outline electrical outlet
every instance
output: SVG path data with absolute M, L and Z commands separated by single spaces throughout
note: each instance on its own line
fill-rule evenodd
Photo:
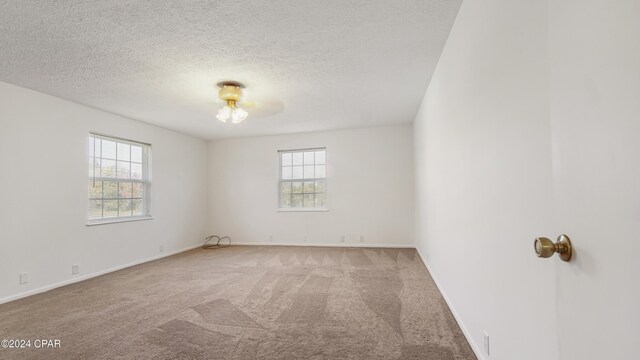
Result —
M 490 341 L 489 334 L 485 331 L 483 332 L 484 336 L 484 349 L 487 356 L 490 356 Z
M 164 250 L 164 249 L 163 245 L 159 245 L 159 252 L 163 252 Z
M 19 278 L 20 280 L 20 284 L 27 284 L 28 282 L 28 274 L 26 273 L 21 273 Z
M 343 242 L 345 242 L 346 236 L 345 235 L 341 235 L 340 237 L 340 241 Z
M 303 241 L 306 242 L 307 242 L 308 238 L 308 236 L 305 236 Z
M 269 241 L 273 241 L 274 240 L 274 236 L 273 235 L 269 235 Z
M 360 235 L 360 241 L 361 243 L 364 242 L 364 235 Z
M 79 274 L 79 265 L 75 264 L 73 265 L 72 266 L 72 274 L 75 275 Z

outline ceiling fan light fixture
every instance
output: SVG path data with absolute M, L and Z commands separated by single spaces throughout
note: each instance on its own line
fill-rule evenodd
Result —
M 216 116 L 219 120 L 226 123 L 231 118 L 232 123 L 236 124 L 241 122 L 247 118 L 248 114 L 245 110 L 237 107 L 237 102 L 241 99 L 242 95 L 241 88 L 245 87 L 241 83 L 233 81 L 228 81 L 224 82 L 221 82 L 217 84 L 220 88 L 218 95 L 220 99 L 226 102 L 226 105 L 219 110 Z
M 231 113 L 231 115 L 232 123 L 236 124 L 241 122 L 246 119 L 248 115 L 247 111 L 244 110 L 240 108 L 235 108 Z
M 218 110 L 218 114 L 215 117 L 221 121 L 226 123 L 227 121 L 231 116 L 231 108 L 228 106 L 224 106 Z

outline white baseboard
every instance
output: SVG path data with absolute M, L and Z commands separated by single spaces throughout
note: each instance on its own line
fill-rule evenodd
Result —
M 292 243 L 268 242 L 242 242 L 232 241 L 232 245 L 262 246 L 286 246 L 309 247 L 344 247 L 367 248 L 415 248 L 415 245 L 397 244 L 386 244 L 364 243 L 308 243 L 304 242 Z
M 476 344 L 465 325 L 460 316 L 452 305 L 452 304 L 430 267 L 427 261 L 425 261 L 426 257 L 422 255 L 418 247 L 416 245 L 416 250 L 426 267 L 438 289 L 458 324 L 476 356 L 480 360 L 489 360 L 483 355 L 485 354 L 481 351 L 481 347 Z
M 56 283 L 44 286 L 2 298 L 0 298 L 0 304 L 9 302 L 30 296 L 52 290 L 56 288 L 68 285 L 116 271 L 133 266 L 156 260 L 200 247 L 203 244 L 199 244 L 190 246 L 185 248 L 161 254 L 141 260 L 136 261 L 114 267 L 89 274 L 76 277 Z

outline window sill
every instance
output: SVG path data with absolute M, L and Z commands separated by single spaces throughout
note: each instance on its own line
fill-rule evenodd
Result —
M 330 210 L 326 208 L 279 208 L 275 211 L 280 212 L 327 212 Z
M 126 222 L 140 221 L 147 220 L 151 220 L 155 219 L 151 216 L 138 216 L 138 217 L 116 218 L 111 219 L 93 220 L 87 222 L 85 226 L 92 226 L 110 224 Z

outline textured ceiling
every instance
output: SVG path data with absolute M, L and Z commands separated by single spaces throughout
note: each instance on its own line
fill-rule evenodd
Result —
M 386 0 L 194 1 L 106 1 L 102 0 L 60 1 L 0 0 L 0 80 L 153 124 L 208 139 L 241 136 L 300 132 L 412 122 L 462 0 Z M 224 124 L 214 118 L 218 107 L 215 84 L 224 78 L 244 81 L 246 98 L 257 102 L 246 121 L 238 125 Z

